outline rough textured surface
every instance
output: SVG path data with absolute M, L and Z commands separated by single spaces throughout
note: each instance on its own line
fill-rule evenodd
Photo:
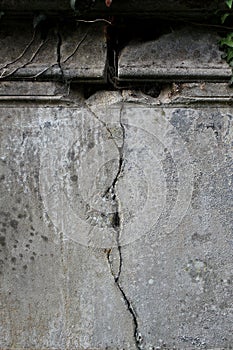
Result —
M 207 80 L 221 81 L 231 77 L 231 69 L 228 65 L 222 58 L 222 54 L 218 45 L 219 37 L 214 33 L 209 32 L 190 27 L 179 29 L 171 32 L 171 33 L 163 35 L 156 40 L 145 42 L 140 42 L 134 41 L 125 47 L 120 54 L 118 65 L 118 79 L 121 81 L 138 81 L 159 80 L 186 81 Z
M 41 105 L 32 101 L 27 104 L 19 102 L 15 105 L 3 98 L 0 111 L 1 119 L 0 181 L 1 189 L 0 264 L 1 268 L 0 347 L 6 349 L 102 349 L 230 349 L 233 343 L 232 326 L 232 163 L 233 122 L 232 109 L 226 102 L 230 95 L 226 85 L 216 84 L 183 84 L 164 90 L 157 99 L 133 91 L 113 92 L 99 92 L 85 101 L 80 98 L 63 99 L 54 106 L 47 102 Z M 57 90 L 51 85 L 46 87 L 48 96 Z M 13 89 L 5 84 L 6 94 Z
M 1 348 L 67 348 L 76 348 L 81 349 L 113 347 L 134 349 L 132 320 L 121 298 L 121 294 L 115 286 L 107 261 L 106 254 L 103 250 L 91 248 L 74 243 L 61 230 L 60 221 L 54 226 L 46 209 L 49 193 L 58 192 L 50 187 L 47 192 L 45 187 L 52 184 L 44 179 L 46 168 L 53 172 L 54 168 L 43 162 L 50 153 L 50 146 L 55 149 L 54 136 L 58 140 L 60 135 L 65 147 L 66 130 L 74 131 L 74 138 L 68 138 L 67 141 L 77 140 L 77 136 L 87 132 L 91 128 L 90 135 L 94 135 L 95 128 L 100 126 L 83 106 L 78 106 L 74 109 L 60 108 L 2 108 L 1 115 L 3 128 L 1 132 L 1 202 L 1 302 Z M 67 179 L 72 187 L 76 187 L 76 175 L 72 173 L 72 166 L 75 162 L 71 141 L 71 149 L 66 151 L 71 168 Z M 78 194 L 74 194 L 72 206 L 77 204 L 78 216 L 82 216 L 78 199 Z M 65 204 L 62 213 L 62 218 L 67 218 Z M 80 232 L 81 228 L 77 226 L 76 233 Z M 89 233 L 83 231 L 84 236 Z
M 16 31 L 14 22 L 4 21 L 0 28 L 0 42 L 2 49 L 2 54 L 0 58 L 0 80 L 21 79 L 33 80 L 38 79 L 45 80 L 74 81 L 82 83 L 107 83 L 107 67 L 113 63 L 109 59 L 113 54 L 112 49 L 107 50 L 107 40 L 103 23 L 64 23 L 54 22 L 47 28 L 46 20 L 41 22 L 41 28 L 33 29 L 32 23 L 26 21 L 18 23 Z M 201 80 L 210 81 L 228 81 L 231 76 L 231 69 L 222 58 L 223 53 L 218 46 L 219 36 L 215 33 L 211 33 L 191 27 L 180 29 L 164 35 L 155 40 L 141 42 L 135 41 L 131 42 L 121 51 L 116 65 L 112 71 L 117 75 L 116 80 L 121 83 L 127 82 L 176 81 L 197 81 Z M 111 79 L 115 80 L 115 75 Z
M 48 24 L 42 22 L 45 29 L 41 31 L 37 28 L 34 30 L 31 21 L 26 21 L 17 23 L 17 30 L 15 30 L 15 22 L 11 22 L 5 21 L 0 28 L 0 43 L 1 47 L 0 68 L 0 80 L 24 78 L 32 80 L 41 78 L 45 79 L 70 80 L 89 83 L 94 82 L 102 83 L 106 81 L 106 66 L 107 52 L 106 41 L 102 24 L 95 24 L 89 25 L 85 24 L 63 25 L 56 23 L 47 28 Z

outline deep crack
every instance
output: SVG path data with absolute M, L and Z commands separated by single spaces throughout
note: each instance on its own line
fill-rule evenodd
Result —
M 125 135 L 125 130 L 124 126 L 122 122 L 122 108 L 121 106 L 120 115 L 120 124 L 122 131 L 123 139 L 121 147 L 118 147 L 119 155 L 118 171 L 110 187 L 106 190 L 105 195 L 111 193 L 112 198 L 116 201 L 116 210 L 113 223 L 113 227 L 116 232 L 116 239 L 117 249 L 119 257 L 119 262 L 118 271 L 116 275 L 113 273 L 111 258 L 110 260 L 111 249 L 107 251 L 107 258 L 110 270 L 114 278 L 115 283 L 123 298 L 128 310 L 131 315 L 133 321 L 134 327 L 134 337 L 136 348 L 139 350 L 141 349 L 141 337 L 138 331 L 138 327 L 137 316 L 135 311 L 130 301 L 127 297 L 120 283 L 120 279 L 122 268 L 123 263 L 121 247 L 120 240 L 120 235 L 122 227 L 121 213 L 120 209 L 120 202 L 118 197 L 116 193 L 116 186 L 120 177 L 122 175 L 124 168 L 124 157 Z
M 138 331 L 138 325 L 136 313 L 133 308 L 123 289 L 119 283 L 120 282 L 115 280 L 116 283 L 122 295 L 126 305 L 127 305 L 127 308 L 131 315 L 133 320 L 134 326 L 134 337 L 136 348 L 139 350 L 141 350 L 141 337 L 139 332 Z
M 121 272 L 122 264 L 122 256 L 121 252 L 120 235 L 122 226 L 122 222 L 120 212 L 120 202 L 118 197 L 116 193 L 116 186 L 121 175 L 122 175 L 124 167 L 124 155 L 125 135 L 125 131 L 124 126 L 122 122 L 122 108 L 121 106 L 120 115 L 120 124 L 122 131 L 122 140 L 123 138 L 122 144 L 119 148 L 118 146 L 119 157 L 118 170 L 116 175 L 112 182 L 111 186 L 109 186 L 105 193 L 106 196 L 109 192 L 110 193 L 112 198 L 115 200 L 116 204 L 116 210 L 114 215 L 113 226 L 116 232 L 116 241 L 119 257 L 119 263 L 118 272 L 116 277 L 114 277 L 116 283 L 118 283 Z
M 118 169 L 117 173 L 111 184 L 105 192 L 103 196 L 104 197 L 110 194 L 111 198 L 116 201 L 116 209 L 112 223 L 112 227 L 115 229 L 116 235 L 116 243 L 119 259 L 119 264 L 117 274 L 114 274 L 111 258 L 111 254 L 114 249 L 106 249 L 105 252 L 107 255 L 107 259 L 109 267 L 115 283 L 123 298 L 129 312 L 132 318 L 133 323 L 134 327 L 134 337 L 136 348 L 139 350 L 141 350 L 142 339 L 138 329 L 137 315 L 130 301 L 127 297 L 120 283 L 120 277 L 122 269 L 123 263 L 121 248 L 120 239 L 120 235 L 122 227 L 122 222 L 120 212 L 120 202 L 117 196 L 116 191 L 116 186 L 121 175 L 122 175 L 124 168 L 124 158 L 125 136 L 125 130 L 124 126 L 122 122 L 122 116 L 123 104 L 120 110 L 120 124 L 122 131 L 123 139 L 121 147 L 118 146 L 110 129 L 107 124 L 98 117 L 92 110 L 85 102 L 86 107 L 93 116 L 95 118 L 104 126 L 109 134 L 118 150 L 119 154 L 119 158 Z
M 111 272 L 114 278 L 114 281 L 123 298 L 128 310 L 131 315 L 134 327 L 134 334 L 133 334 L 135 342 L 136 348 L 139 350 L 143 349 L 142 348 L 141 346 L 142 340 L 141 336 L 138 330 L 138 325 L 137 316 L 135 311 L 130 301 L 127 297 L 119 281 L 123 260 L 122 261 L 121 246 L 119 245 L 117 246 L 120 259 L 119 266 L 119 268 L 117 276 L 115 276 L 112 270 L 112 265 L 111 261 L 110 256 L 112 250 L 110 248 L 107 252 L 107 258 L 110 269 Z

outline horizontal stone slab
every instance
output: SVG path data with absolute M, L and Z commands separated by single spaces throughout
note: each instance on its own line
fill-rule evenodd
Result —
M 67 100 L 69 88 L 67 84 L 60 83 L 56 82 L 52 82 L 20 81 L 0 81 L 0 104 L 6 104 L 8 105 L 17 102 L 24 103 L 44 103 L 49 104 L 60 103 Z
M 168 80 L 193 81 L 197 80 L 218 81 L 227 81 L 231 76 L 231 69 L 228 65 L 222 58 L 222 53 L 219 48 L 219 38 L 216 33 L 208 32 L 190 27 L 171 32 L 163 35 L 156 40 L 144 42 L 140 42 L 134 41 L 125 47 L 120 54 L 118 65 L 118 77 L 119 81 L 161 81 Z
M 58 30 L 55 28 L 51 28 L 45 37 L 41 37 L 41 33 L 37 31 L 34 32 L 33 27 L 25 23 L 17 23 L 16 29 L 13 24 L 6 23 L 1 27 L 0 36 L 1 53 L 0 62 L 0 80 L 15 79 L 27 79 L 31 80 L 40 79 L 50 80 L 50 79 L 79 81 L 84 82 L 105 82 L 106 76 L 106 65 L 107 51 L 103 28 L 103 24 L 94 24 L 90 25 L 84 24 L 80 24 L 71 28 L 62 27 Z
M 17 81 L 11 82 L 13 81 L 8 81 L 6 82 L 0 82 L 0 96 L 39 96 L 48 96 L 65 95 L 67 94 L 67 90 L 66 86 L 63 85 L 65 84 L 61 84 L 54 82 L 33 82 Z

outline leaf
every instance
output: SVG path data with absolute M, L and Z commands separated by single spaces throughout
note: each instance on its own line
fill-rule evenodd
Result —
M 220 46 L 225 46 L 223 45 L 233 48 L 233 33 L 229 33 L 226 37 L 221 40 L 220 41 Z
M 229 47 L 233 48 L 233 41 L 231 40 L 226 39 L 222 39 L 220 42 L 220 45 L 223 46 L 225 45 Z
M 233 0 L 225 0 L 226 5 L 231 9 L 232 8 Z
M 230 15 L 230 13 L 226 13 L 222 15 L 221 18 L 221 23 L 224 24 L 226 20 Z
M 233 59 L 233 49 L 229 49 L 227 53 L 226 59 L 228 63 Z

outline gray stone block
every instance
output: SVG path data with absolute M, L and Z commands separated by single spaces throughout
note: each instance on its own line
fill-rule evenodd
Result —
M 156 40 L 144 42 L 140 42 L 134 41 L 125 47 L 120 54 L 118 65 L 118 79 L 120 82 L 137 81 L 201 81 L 226 81 L 230 79 L 231 75 L 231 69 L 228 65 L 222 58 L 222 53 L 219 48 L 219 38 L 217 34 L 191 27 L 186 27 L 161 36 Z
M 86 100 L 72 98 L 73 106 L 66 98 L 55 104 L 37 104 L 33 99 L 27 103 L 13 105 L 4 99 L 1 104 L 1 145 L 0 162 L 1 208 L 0 263 L 1 268 L 0 347 L 4 349 L 99 349 L 146 349 L 230 349 L 233 342 L 232 329 L 232 178 L 232 109 L 225 101 L 227 85 L 211 85 L 185 84 L 175 95 L 163 90 L 157 99 L 131 92 L 100 92 Z M 214 103 L 203 99 L 211 95 Z M 48 95 L 55 89 L 51 86 L 48 89 Z M 186 96 L 189 100 L 188 104 L 183 103 Z
M 69 80 L 88 83 L 92 82 L 99 83 L 104 83 L 106 80 L 106 71 L 107 49 L 103 26 L 102 24 L 78 24 L 68 28 L 60 25 L 59 29 L 53 25 L 43 39 L 39 30 L 34 30 L 31 21 L 17 22 L 15 27 L 15 22 L 7 23 L 1 26 L 0 37 L 0 42 L 2 49 L 2 54 L 0 58 L 0 80 L 13 79 L 22 79 L 33 80 L 37 79 L 50 80 Z

